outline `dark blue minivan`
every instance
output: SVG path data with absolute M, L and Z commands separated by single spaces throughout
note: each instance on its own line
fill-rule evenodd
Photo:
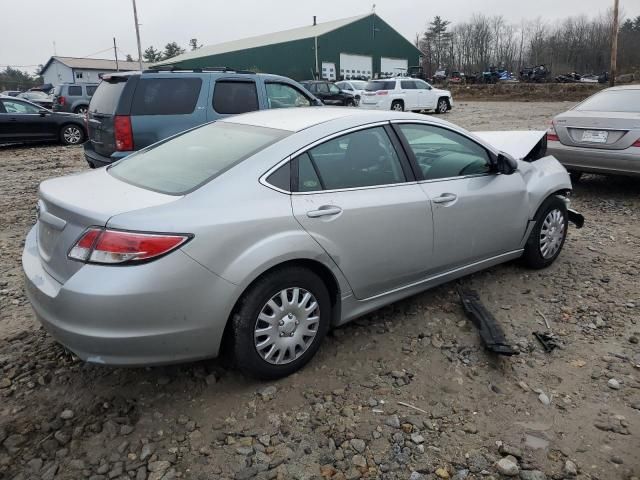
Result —
M 298 83 L 286 77 L 220 68 L 196 70 L 149 70 L 141 72 L 127 72 L 104 75 L 89 105 L 87 116 L 88 141 L 84 145 L 85 158 L 92 168 L 108 165 L 134 152 L 182 131 L 223 117 L 262 109 L 319 106 L 323 104 Z

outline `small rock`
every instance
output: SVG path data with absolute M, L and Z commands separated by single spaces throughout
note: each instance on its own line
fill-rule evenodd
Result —
M 352 457 L 352 464 L 358 467 L 366 467 L 367 465 L 366 459 L 361 455 L 357 454 Z
M 366 445 L 365 441 L 360 439 L 351 439 L 350 443 L 352 447 L 357 453 L 361 453 L 365 451 Z
M 608 387 L 615 390 L 619 390 L 621 387 L 620 382 L 617 380 L 613 378 L 610 378 L 607 383 Z
M 411 433 L 411 441 L 416 444 L 422 444 L 424 441 L 425 440 L 423 436 L 417 433 L 413 433 L 412 435 Z
M 272 398 L 276 393 L 278 388 L 274 387 L 276 386 L 270 385 L 258 391 L 258 394 L 261 396 L 263 400 L 267 400 Z
M 541 403 L 542 403 L 546 406 L 549 406 L 551 402 L 548 396 L 543 392 L 541 392 L 538 397 Z
M 572 461 L 570 460 L 565 461 L 564 470 L 565 475 L 572 477 L 578 476 L 577 475 L 577 468 L 576 464 Z
M 517 476 L 519 473 L 519 468 L 517 464 L 509 458 L 506 457 L 501 459 L 496 463 L 496 467 L 499 472 L 503 475 L 508 476 Z
M 170 466 L 171 465 L 169 461 L 163 460 L 157 460 L 159 461 L 150 462 L 148 465 L 148 470 L 151 472 L 156 472 L 163 471 L 167 470 Z
M 147 443 L 143 445 L 140 455 L 140 460 L 142 461 L 146 461 L 153 454 L 154 450 L 154 448 L 152 444 Z
M 210 386 L 216 384 L 217 380 L 216 376 L 214 374 L 210 374 L 205 377 L 205 383 Z
M 449 479 L 450 477 L 449 473 L 448 472 L 445 468 L 439 467 L 435 472 L 436 476 L 442 479 Z
M 612 455 L 610 459 L 611 462 L 615 464 L 622 465 L 624 462 L 622 458 L 616 455 Z
M 421 473 L 414 471 L 410 474 L 409 480 L 424 480 L 425 478 Z
M 60 418 L 64 420 L 68 420 L 74 417 L 74 411 L 69 409 L 64 409 L 60 414 Z
M 392 415 L 388 417 L 387 417 L 384 424 L 393 428 L 400 428 L 400 421 L 398 416 L 396 415 Z
M 547 479 L 546 475 L 542 472 L 538 470 L 524 470 L 520 471 L 520 480 L 547 480 Z

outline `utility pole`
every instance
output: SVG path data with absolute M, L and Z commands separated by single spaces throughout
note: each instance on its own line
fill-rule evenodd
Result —
M 134 17 L 137 42 L 138 55 L 139 67 L 141 71 L 143 70 L 142 55 L 141 44 L 140 39 L 139 26 L 137 12 L 136 4 L 136 0 L 132 0 Z
M 117 38 L 113 37 L 114 53 L 115 57 L 116 71 L 119 71 L 118 59 L 117 52 L 116 39 Z
M 614 0 L 613 19 L 612 35 L 611 50 L 611 58 L 609 80 L 609 86 L 612 87 L 615 85 L 615 81 L 617 65 L 617 51 L 619 24 L 619 0 Z

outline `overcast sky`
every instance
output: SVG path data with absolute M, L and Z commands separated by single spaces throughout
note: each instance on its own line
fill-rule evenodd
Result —
M 541 18 L 550 22 L 571 15 L 582 14 L 594 16 L 606 10 L 614 0 L 374 0 L 326 0 L 319 2 L 295 0 L 137 0 L 143 50 L 151 44 L 160 49 L 168 42 L 175 41 L 186 47 L 190 38 L 197 38 L 203 44 L 213 44 L 236 39 L 311 24 L 313 15 L 318 15 L 318 22 L 353 16 L 369 12 L 375 2 L 377 14 L 411 41 L 416 33 L 424 31 L 427 21 L 437 14 L 453 22 L 465 21 L 473 12 L 503 15 L 509 22 L 518 23 L 523 19 Z M 25 4 L 0 0 L 3 4 L 0 31 L 0 68 L 10 65 L 33 71 L 38 64 L 44 64 L 55 51 L 61 56 L 113 58 L 112 43 L 115 35 L 120 50 L 119 56 L 129 53 L 136 59 L 136 44 L 131 0 L 32 0 Z M 629 17 L 640 15 L 640 0 L 620 0 L 621 9 Z

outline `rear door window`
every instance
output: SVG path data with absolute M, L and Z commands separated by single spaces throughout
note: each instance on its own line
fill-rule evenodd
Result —
M 403 80 L 402 82 L 401 80 L 401 88 L 404 89 L 416 89 L 416 82 L 407 80 Z
M 97 86 L 86 86 L 87 97 L 88 96 L 90 97 L 93 96 L 97 88 Z
M 115 113 L 120 97 L 126 85 L 126 78 L 121 81 L 102 81 L 99 85 L 94 95 L 91 100 L 89 108 L 90 111 L 110 115 Z
M 258 100 L 256 83 L 243 81 L 230 81 L 220 80 L 215 83 L 213 98 L 213 107 L 216 112 L 223 114 L 237 114 L 259 110 L 259 105 Z
M 80 86 L 69 86 L 68 89 L 68 95 L 71 96 L 82 96 L 82 87 Z
M 194 111 L 201 90 L 202 80 L 198 78 L 141 78 L 135 92 L 131 110 L 131 115 L 168 115 L 189 114 Z

